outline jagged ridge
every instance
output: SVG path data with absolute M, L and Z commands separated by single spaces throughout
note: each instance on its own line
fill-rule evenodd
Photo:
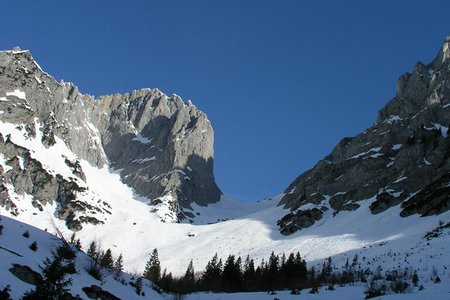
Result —
M 373 214 L 377 214 L 395 205 L 402 204 L 401 216 L 405 217 L 417 213 L 423 216 L 438 214 L 449 209 L 449 204 L 450 140 L 448 135 L 450 100 L 450 37 L 445 40 L 436 58 L 428 65 L 418 62 L 411 73 L 406 73 L 399 78 L 397 86 L 397 94 L 379 113 L 376 123 L 365 131 L 355 137 L 342 139 L 329 155 L 322 160 L 312 169 L 302 174 L 288 186 L 280 204 L 291 211 L 277 222 L 282 234 L 290 234 L 296 231 L 310 226 L 320 219 L 329 206 L 336 214 L 343 210 L 355 210 L 360 206 L 358 202 L 376 195 L 376 199 L 370 207 Z
M 106 165 L 121 171 L 122 181 L 134 189 L 136 193 L 148 199 L 149 203 L 158 206 L 168 206 L 171 213 L 163 218 L 179 221 L 188 220 L 194 217 L 191 210 L 191 204 L 206 205 L 220 200 L 221 192 L 214 181 L 213 170 L 213 130 L 205 114 L 199 111 L 189 100 L 186 104 L 179 96 L 168 97 L 157 89 L 144 89 L 123 95 L 117 94 L 96 98 L 79 93 L 78 88 L 71 83 L 58 82 L 40 68 L 28 51 L 2 51 L 0 55 L 0 122 L 23 126 L 29 139 L 36 138 L 36 131 L 40 130 L 41 142 L 47 148 L 53 147 L 59 138 L 80 159 L 85 159 L 91 164 L 100 168 Z M 18 184 L 13 178 L 20 177 L 22 186 L 16 190 L 23 190 L 33 195 L 36 201 L 45 204 L 44 198 L 49 198 L 60 202 L 63 208 L 67 205 L 58 198 L 54 190 L 61 191 L 61 186 L 54 186 L 43 199 L 30 189 L 48 190 L 38 179 L 35 173 L 44 170 L 38 167 L 27 173 L 20 173 L 20 168 L 15 167 L 8 171 L 0 170 L 2 181 L 2 204 L 14 206 L 12 199 L 8 199 L 8 189 L 14 187 Z M 9 138 L 4 137 L 0 151 L 10 165 L 16 157 L 22 157 L 21 151 L 10 151 L 5 148 Z M 68 180 L 74 186 L 76 180 L 83 181 L 82 170 L 78 170 L 74 175 L 74 180 Z M 55 180 L 56 176 L 50 175 L 49 181 Z M 78 160 L 71 162 L 77 165 Z

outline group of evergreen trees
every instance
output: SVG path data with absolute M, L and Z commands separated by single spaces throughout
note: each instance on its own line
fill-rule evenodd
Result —
M 223 264 L 216 253 L 210 261 L 209 261 L 204 271 L 197 281 L 198 289 L 203 290 L 231 292 L 246 291 L 263 291 L 289 288 L 290 289 L 298 288 L 307 280 L 307 270 L 306 263 L 301 257 L 299 253 L 293 254 L 292 252 L 287 259 L 284 253 L 281 257 L 272 252 L 268 260 L 263 260 L 259 266 L 255 267 L 255 262 L 248 255 L 243 263 L 241 257 L 236 257 L 230 254 Z
M 239 257 L 230 254 L 224 263 L 216 253 L 207 264 L 205 270 L 200 274 L 196 274 L 194 270 L 192 260 L 189 264 L 184 276 L 175 278 L 165 270 L 161 273 L 161 267 L 159 262 L 157 249 L 154 249 L 146 266 L 143 276 L 153 282 L 165 291 L 182 294 L 197 291 L 232 292 L 255 291 L 272 291 L 280 289 L 298 289 L 308 285 L 308 272 L 305 260 L 301 258 L 299 253 L 291 253 L 287 258 L 285 254 L 280 255 L 276 255 L 272 252 L 268 260 L 264 260 L 256 267 L 255 262 L 248 255 L 244 261 Z
M 247 256 L 244 262 L 240 256 L 229 255 L 224 262 L 216 253 L 207 264 L 203 272 L 196 273 L 191 260 L 183 277 L 175 277 L 165 269 L 161 272 L 161 264 L 159 258 L 158 250 L 155 248 L 151 253 L 143 274 L 138 279 L 146 278 L 155 284 L 154 288 L 177 294 L 185 294 L 198 291 L 227 292 L 247 292 L 283 290 L 288 289 L 297 294 L 304 288 L 311 288 L 309 293 L 317 293 L 319 286 L 328 285 L 328 290 L 333 290 L 335 284 L 346 284 L 358 281 L 368 283 L 370 287 L 366 293 L 368 297 L 377 294 L 378 288 L 373 285 L 374 280 L 384 279 L 389 282 L 394 282 L 389 288 L 396 293 L 403 292 L 408 285 L 407 281 L 412 280 L 413 285 L 417 286 L 418 278 L 417 274 L 412 275 L 406 271 L 401 277 L 399 270 L 387 271 L 385 276 L 381 276 L 381 266 L 374 272 L 368 269 L 362 270 L 356 254 L 351 263 L 347 260 L 345 266 L 338 270 L 333 263 L 331 257 L 325 260 L 321 266 L 312 267 L 308 269 L 305 261 L 301 256 L 299 252 L 295 253 L 276 255 L 273 251 L 267 260 L 263 259 L 259 265 L 255 267 L 255 261 Z M 370 284 L 367 282 L 370 277 Z
M 102 269 L 105 270 L 112 271 L 116 274 L 114 276 L 115 280 L 123 270 L 123 257 L 121 253 L 115 260 L 109 247 L 106 251 L 99 250 L 95 241 L 92 241 L 89 246 L 86 254 L 92 258 L 92 263 L 89 267 L 87 271 L 95 278 L 100 280 L 103 276 Z

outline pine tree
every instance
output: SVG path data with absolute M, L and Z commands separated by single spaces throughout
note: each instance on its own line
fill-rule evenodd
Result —
M 184 276 L 184 279 L 187 281 L 193 281 L 195 278 L 193 263 L 192 259 L 191 259 Z
M 303 259 L 301 257 L 299 252 L 297 252 L 295 257 L 295 261 L 296 275 L 301 281 L 305 281 L 307 277 L 307 270 L 306 261 Z
M 76 238 L 76 234 L 74 233 L 73 233 L 70 239 L 70 244 L 72 244 L 77 250 L 81 250 L 82 246 L 81 245 L 80 239 L 78 238 Z
M 252 259 L 247 255 L 246 259 L 244 263 L 243 273 L 243 277 L 244 287 L 246 291 L 254 291 L 256 287 L 256 272 L 254 262 L 254 260 Z
M 66 279 L 66 275 L 72 273 L 75 268 L 74 262 L 70 259 L 66 259 L 60 254 L 65 252 L 59 248 L 66 246 L 64 244 L 58 248 L 56 252 L 52 252 L 52 259 L 46 258 L 43 262 L 43 266 L 41 266 L 43 276 L 43 280 L 41 283 L 37 284 L 35 289 L 28 292 L 23 295 L 22 300 L 53 300 L 66 299 L 69 290 L 68 288 L 72 283 L 72 279 Z
M 101 256 L 99 264 L 104 267 L 112 269 L 114 265 L 114 261 L 113 259 L 111 250 L 108 248 L 106 252 L 102 255 Z
M 201 279 L 201 284 L 205 290 L 206 289 L 213 291 L 219 291 L 220 289 L 220 279 L 222 271 L 222 262 L 218 257 L 217 253 L 216 252 L 212 259 L 208 262 L 204 272 L 203 273 Z
M 310 273 L 310 279 L 309 277 L 310 284 L 315 285 L 316 283 L 316 271 L 314 267 L 315 266 L 312 266 L 309 273 Z
M 229 291 L 231 292 L 238 291 L 242 286 L 242 280 L 241 265 L 240 267 L 241 262 L 241 258 L 235 259 L 235 255 L 229 255 L 224 265 L 222 276 L 222 281 L 224 285 L 223 287 L 225 291 Z
M 268 264 L 266 272 L 267 272 L 266 278 L 266 282 L 267 286 L 270 290 L 275 290 L 278 286 L 279 265 L 279 260 L 280 260 L 279 256 L 274 254 L 274 252 L 272 252 L 269 258 Z
M 29 248 L 33 251 L 37 251 L 38 247 L 37 242 L 35 241 L 31 244 L 30 244 Z
M 99 259 L 98 258 L 97 246 L 95 241 L 92 241 L 89 246 L 87 253 L 87 255 L 94 259 L 95 260 Z
M 80 251 L 82 248 L 81 242 L 79 238 L 77 239 L 76 240 L 74 245 L 76 249 Z
M 155 283 L 158 283 L 160 279 L 161 275 L 161 268 L 157 249 L 155 248 L 151 254 L 149 259 L 145 267 L 143 275 L 145 278 Z
M 320 275 L 320 280 L 323 282 L 327 282 L 329 279 L 331 275 L 332 271 L 332 261 L 330 256 L 324 263 L 323 262 L 322 269 Z
M 358 254 L 355 254 L 352 261 L 352 267 L 355 267 L 358 263 Z
M 295 261 L 295 257 L 293 253 L 290 253 L 285 263 L 281 268 L 281 272 L 284 279 L 285 279 L 284 286 L 288 288 L 293 289 L 298 287 L 298 285 L 297 280 L 298 282 L 296 266 Z
M 283 253 L 281 257 L 280 266 L 279 266 L 281 270 L 285 265 L 286 263 L 286 256 L 284 252 Z
M 11 290 L 9 285 L 8 285 L 1 290 L 0 291 L 0 300 L 12 300 L 11 296 L 10 298 L 10 293 L 9 293 Z
M 116 260 L 115 259 L 114 265 L 114 269 L 119 272 L 122 272 L 123 270 L 123 257 L 122 252 Z
M 412 278 L 412 282 L 414 286 L 415 287 L 417 287 L 418 286 L 419 278 L 416 272 L 415 272 Z
M 135 291 L 137 295 L 141 295 L 143 286 L 143 281 L 142 277 L 138 277 L 135 282 L 134 285 L 135 283 Z
M 171 291 L 171 290 L 173 287 L 173 278 L 172 273 L 167 273 L 167 271 L 165 268 L 162 274 L 159 284 L 159 285 L 163 290 L 167 291 Z
M 123 270 L 123 258 L 122 253 L 121 253 L 118 258 L 114 261 L 114 265 L 113 268 L 115 271 L 113 277 L 116 280 L 118 280 L 120 277 Z
M 192 259 L 191 259 L 184 275 L 184 276 L 181 281 L 182 289 L 181 287 L 181 292 L 184 293 L 189 293 L 195 290 L 195 273 Z

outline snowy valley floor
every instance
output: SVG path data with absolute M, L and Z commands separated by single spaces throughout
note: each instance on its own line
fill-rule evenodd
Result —
M 319 294 L 311 294 L 306 290 L 302 291 L 300 295 L 291 295 L 289 291 L 280 291 L 273 295 L 266 293 L 244 293 L 226 294 L 200 293 L 192 294 L 185 296 L 184 300 L 252 300 L 256 299 L 267 300 L 272 300 L 277 298 L 281 300 L 298 300 L 302 299 L 307 300 L 328 300 L 332 299 L 337 300 L 359 300 L 365 298 L 364 292 L 366 288 L 363 286 L 346 286 L 342 287 L 336 287 L 335 291 L 330 291 L 324 288 L 319 289 Z M 448 280 L 442 283 L 428 286 L 424 291 L 413 291 L 403 294 L 392 294 L 383 296 L 375 299 L 391 300 L 395 300 L 399 299 L 404 300 L 411 300 L 450 299 L 450 284 Z

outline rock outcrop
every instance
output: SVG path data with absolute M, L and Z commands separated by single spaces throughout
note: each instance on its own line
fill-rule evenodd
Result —
M 340 211 L 358 209 L 360 201 L 373 198 L 370 208 L 373 214 L 380 213 L 393 206 L 401 204 L 402 209 L 401 216 L 405 217 L 415 213 L 425 216 L 441 213 L 449 209 L 450 201 L 449 177 L 450 169 L 450 140 L 448 133 L 450 122 L 450 38 L 447 38 L 435 59 L 428 66 L 418 61 L 412 71 L 401 76 L 397 84 L 397 94 L 379 113 L 376 123 L 365 131 L 355 137 L 342 139 L 329 155 L 322 160 L 312 169 L 302 174 L 288 186 L 280 204 L 291 211 L 278 222 L 280 232 L 286 235 L 310 226 L 323 215 L 317 211 L 311 215 L 311 207 L 322 212 L 331 208 L 334 215 Z
M 8 136 L 0 136 L 0 152 L 7 164 L 0 167 L 0 204 L 14 210 L 14 199 L 8 198 L 8 189 L 14 188 L 15 192 L 33 195 L 33 202 L 38 206 L 56 200 L 61 206 L 57 214 L 60 218 L 69 219 L 79 210 L 102 209 L 89 207 L 78 201 L 76 195 L 88 189 L 84 183 L 86 179 L 78 160 L 85 160 L 97 168 L 110 167 L 119 170 L 123 182 L 134 189 L 137 194 L 148 199 L 149 205 L 164 205 L 170 207 L 172 221 L 187 221 L 193 217 L 191 205 L 195 203 L 202 206 L 219 201 L 221 193 L 215 182 L 213 174 L 213 131 L 207 116 L 196 108 L 190 101 L 186 103 L 177 95 L 169 97 L 156 89 L 144 89 L 125 94 L 116 94 L 97 98 L 79 93 L 77 87 L 71 83 L 59 82 L 41 69 L 29 52 L 17 50 L 0 52 L 0 122 L 20 127 L 26 139 L 40 138 L 42 145 L 48 149 L 61 140 L 79 159 L 65 159 L 65 164 L 72 169 L 71 179 L 49 173 L 38 161 L 33 159 L 28 150 L 13 143 Z M 85 217 L 85 221 L 94 223 L 100 220 Z M 72 222 L 72 229 L 79 229 L 81 224 Z
M 94 299 L 99 300 L 97 299 L 104 300 L 119 300 L 121 299 L 117 297 L 107 291 L 104 290 L 100 287 L 96 285 L 92 285 L 89 287 L 83 287 L 82 289 L 83 291 L 89 299 Z
M 29 267 L 24 265 L 17 264 L 13 264 L 11 268 L 9 268 L 9 271 L 15 276 L 19 279 L 24 282 L 32 285 L 36 285 L 42 282 L 43 280 L 42 275 L 39 273 L 33 270 Z

